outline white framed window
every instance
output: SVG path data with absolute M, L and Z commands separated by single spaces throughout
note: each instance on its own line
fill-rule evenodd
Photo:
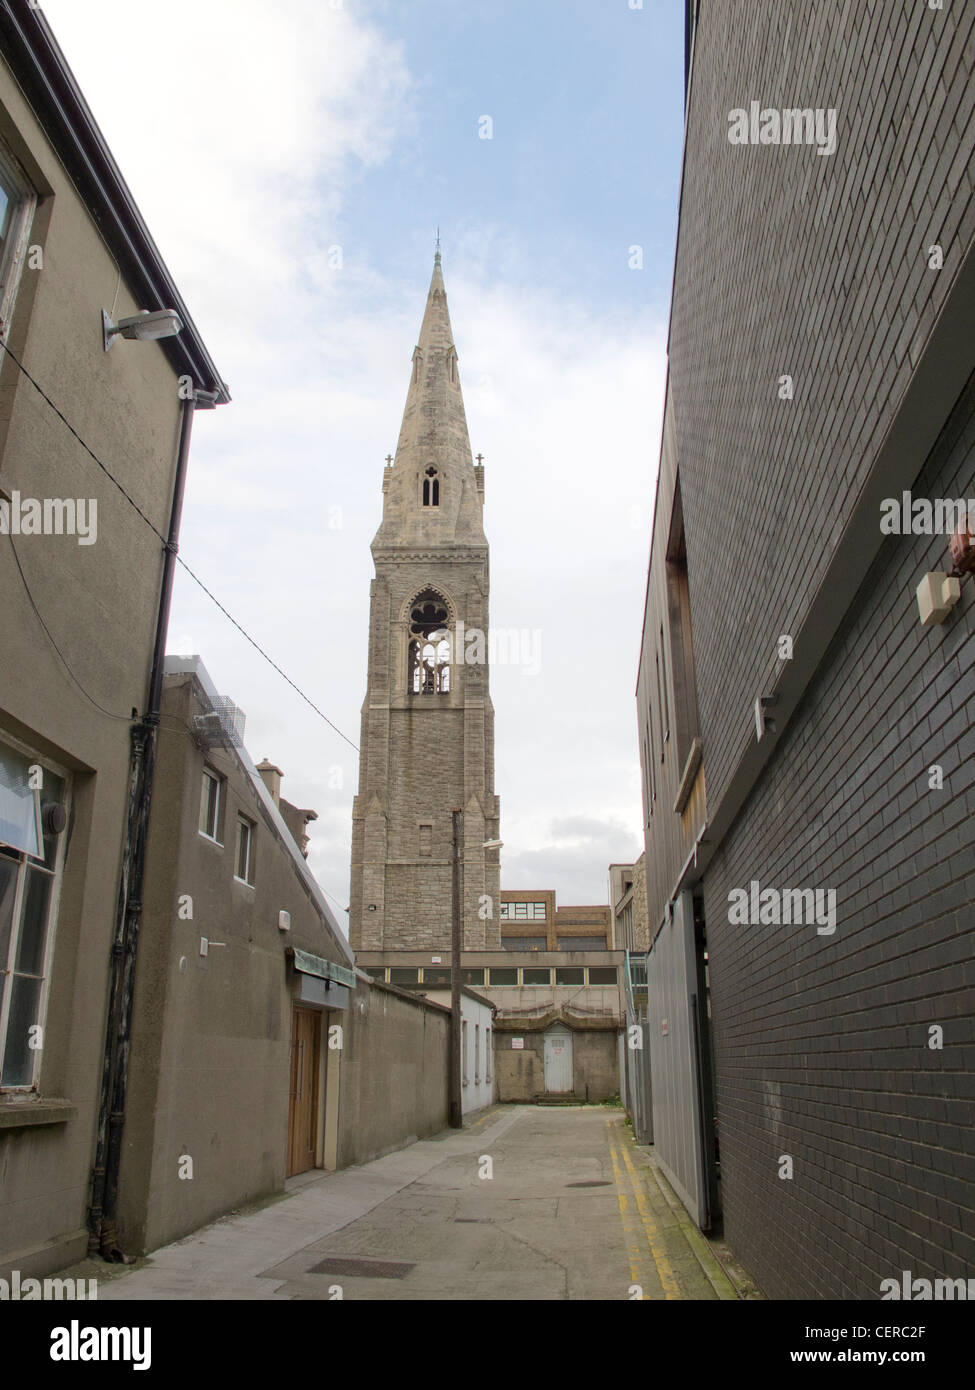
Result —
M 492 1079 L 492 1029 L 486 1026 L 485 1033 L 485 1082 L 490 1083 Z
M 254 836 L 255 824 L 242 815 L 238 814 L 237 821 L 237 833 L 235 863 L 235 877 L 240 881 L 249 885 L 254 886 Z
M 30 232 L 37 201 L 37 195 L 19 164 L 2 140 L 0 142 L 0 339 L 6 337 L 23 268 L 27 258 Z
M 474 1030 L 474 1081 L 476 1085 L 480 1083 L 480 1026 L 475 1023 Z
M 49 981 L 66 838 L 62 830 L 67 816 L 68 774 L 21 746 L 5 740 L 0 741 L 0 1090 L 30 1090 L 36 1086 L 44 1036 Z
M 469 1082 L 468 1039 L 468 1020 L 462 1020 L 462 1082 L 465 1087 Z
M 199 826 L 199 833 L 216 843 L 221 843 L 220 837 L 222 802 L 222 779 L 208 768 L 204 768 L 201 789 L 201 800 Z

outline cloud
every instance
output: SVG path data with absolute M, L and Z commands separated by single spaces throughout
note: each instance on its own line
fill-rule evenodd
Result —
M 400 46 L 350 8 L 309 0 L 269 6 L 265 0 L 172 0 L 152 8 L 101 0 L 46 0 L 46 13 L 234 399 L 196 419 L 180 553 L 266 651 L 347 736 L 357 743 L 365 683 L 371 541 L 381 517 L 383 457 L 395 447 L 431 265 L 420 263 L 404 277 L 401 245 L 413 228 L 396 229 L 382 261 L 371 261 L 357 232 L 363 185 L 405 154 L 423 153 L 414 104 L 417 84 Z M 444 264 L 473 448 L 486 456 L 486 529 L 491 545 L 491 622 L 540 634 L 538 672 L 500 664 L 490 674 L 497 719 L 497 788 L 502 800 L 502 883 L 557 888 L 560 902 L 605 900 L 607 864 L 633 854 L 641 822 L 634 698 L 656 448 L 664 373 L 664 328 L 635 306 L 627 315 L 526 282 L 515 239 L 501 215 L 493 224 L 463 224 Z M 261 658 L 183 573 L 178 574 L 171 629 L 176 646 L 190 637 L 217 685 L 246 711 L 248 748 L 285 769 L 284 796 L 320 814 L 310 829 L 309 861 L 327 891 L 347 902 L 356 755 Z M 165 76 L 165 102 L 134 100 L 124 78 L 142 63 Z M 567 849 L 552 828 L 560 818 L 606 829 Z M 424 188 L 415 188 L 417 224 L 429 219 Z M 329 264 L 333 245 L 345 245 L 341 269 Z

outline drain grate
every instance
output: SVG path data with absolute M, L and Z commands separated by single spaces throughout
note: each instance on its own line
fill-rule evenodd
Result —
M 577 1188 L 589 1188 L 607 1186 L 612 1184 L 607 1180 L 585 1180 L 572 1182 L 565 1184 L 566 1187 Z
M 307 1272 L 334 1275 L 344 1275 L 349 1277 L 402 1278 L 416 1267 L 415 1263 L 400 1261 L 385 1261 L 363 1257 L 353 1257 L 330 1257 L 311 1267 Z
M 491 1224 L 493 1218 L 453 1218 L 454 1222 L 458 1224 Z

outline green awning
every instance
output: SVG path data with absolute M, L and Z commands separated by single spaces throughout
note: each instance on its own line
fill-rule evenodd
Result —
M 354 970 L 296 948 L 288 948 L 288 954 L 292 956 L 295 970 L 305 974 L 311 975 L 354 988 L 356 981 Z

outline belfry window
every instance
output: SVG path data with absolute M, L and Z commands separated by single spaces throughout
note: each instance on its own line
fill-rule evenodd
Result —
M 438 507 L 440 483 L 437 469 L 432 466 L 425 471 L 422 483 L 422 506 L 427 507 Z
M 410 611 L 410 641 L 409 646 L 410 688 L 414 694 L 447 693 L 450 688 L 450 640 L 447 605 L 434 591 L 425 591 L 414 602 Z

